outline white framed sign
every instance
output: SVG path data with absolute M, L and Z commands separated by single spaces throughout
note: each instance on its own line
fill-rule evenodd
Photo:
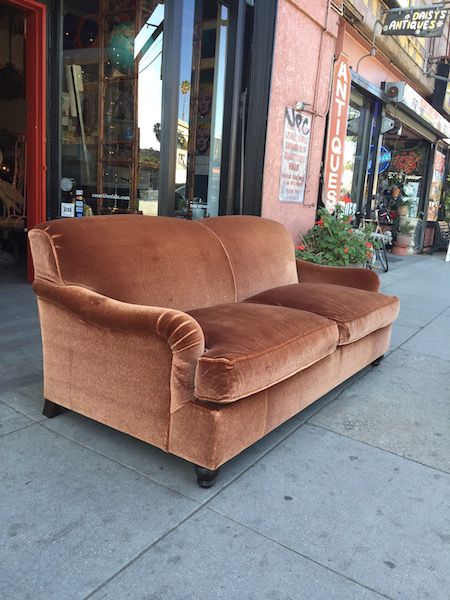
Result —
M 68 203 L 66 202 L 61 202 L 61 217 L 75 217 L 75 206 L 73 202 Z
M 298 111 L 291 107 L 286 107 L 285 111 L 284 128 L 279 195 L 280 202 L 288 202 L 303 203 L 305 192 L 310 140 L 312 116 L 304 112 Z

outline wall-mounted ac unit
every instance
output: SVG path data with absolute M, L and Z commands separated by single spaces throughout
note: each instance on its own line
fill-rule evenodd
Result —
M 385 90 L 384 90 L 386 94 L 392 101 L 397 102 L 402 102 L 404 98 L 405 86 L 405 82 L 387 82 L 385 85 Z
M 351 0 L 343 0 L 342 5 L 342 13 L 344 17 L 351 23 L 356 24 L 364 22 L 364 15 L 356 8 Z
M 343 14 L 343 12 L 344 0 L 331 0 L 331 6 L 338 14 L 342 16 Z

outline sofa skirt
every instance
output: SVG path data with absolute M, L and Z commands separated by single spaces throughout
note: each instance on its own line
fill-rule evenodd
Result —
M 197 401 L 190 402 L 171 415 L 170 431 L 167 451 L 209 469 L 216 469 L 283 423 L 387 352 L 389 348 L 392 326 L 390 325 L 371 334 L 351 344 L 338 347 L 334 353 L 288 379 L 254 395 L 229 404 L 221 405 Z

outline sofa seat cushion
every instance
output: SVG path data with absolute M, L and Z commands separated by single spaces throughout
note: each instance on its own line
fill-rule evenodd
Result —
M 339 337 L 338 330 L 335 323 L 321 316 L 290 308 L 255 304 L 231 303 L 190 311 L 188 313 L 197 320 L 204 332 L 206 349 L 202 356 L 198 359 L 195 378 L 195 395 L 198 399 L 219 403 L 229 403 L 258 392 L 286 379 L 330 354 L 336 349 Z
M 339 329 L 339 345 L 345 345 L 356 341 L 375 331 L 391 324 L 399 314 L 399 302 L 398 298 L 374 292 L 339 285 L 322 283 L 300 283 L 271 289 L 247 299 L 246 302 L 285 307 L 295 308 L 320 315 L 336 322 Z

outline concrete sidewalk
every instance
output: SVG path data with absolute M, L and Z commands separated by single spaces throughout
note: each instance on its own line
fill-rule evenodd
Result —
M 215 488 L 204 491 L 196 486 L 191 464 L 68 411 L 50 421 L 42 416 L 42 375 L 40 341 L 35 301 L 30 287 L 11 271 L 0 283 L 0 598 L 5 599 L 224 600 L 334 600 L 361 599 L 450 600 L 450 264 L 443 263 L 443 255 L 413 257 L 394 263 L 391 272 L 382 276 L 384 291 L 401 296 L 401 314 L 394 330 L 391 352 L 379 368 L 370 367 L 223 467 Z

